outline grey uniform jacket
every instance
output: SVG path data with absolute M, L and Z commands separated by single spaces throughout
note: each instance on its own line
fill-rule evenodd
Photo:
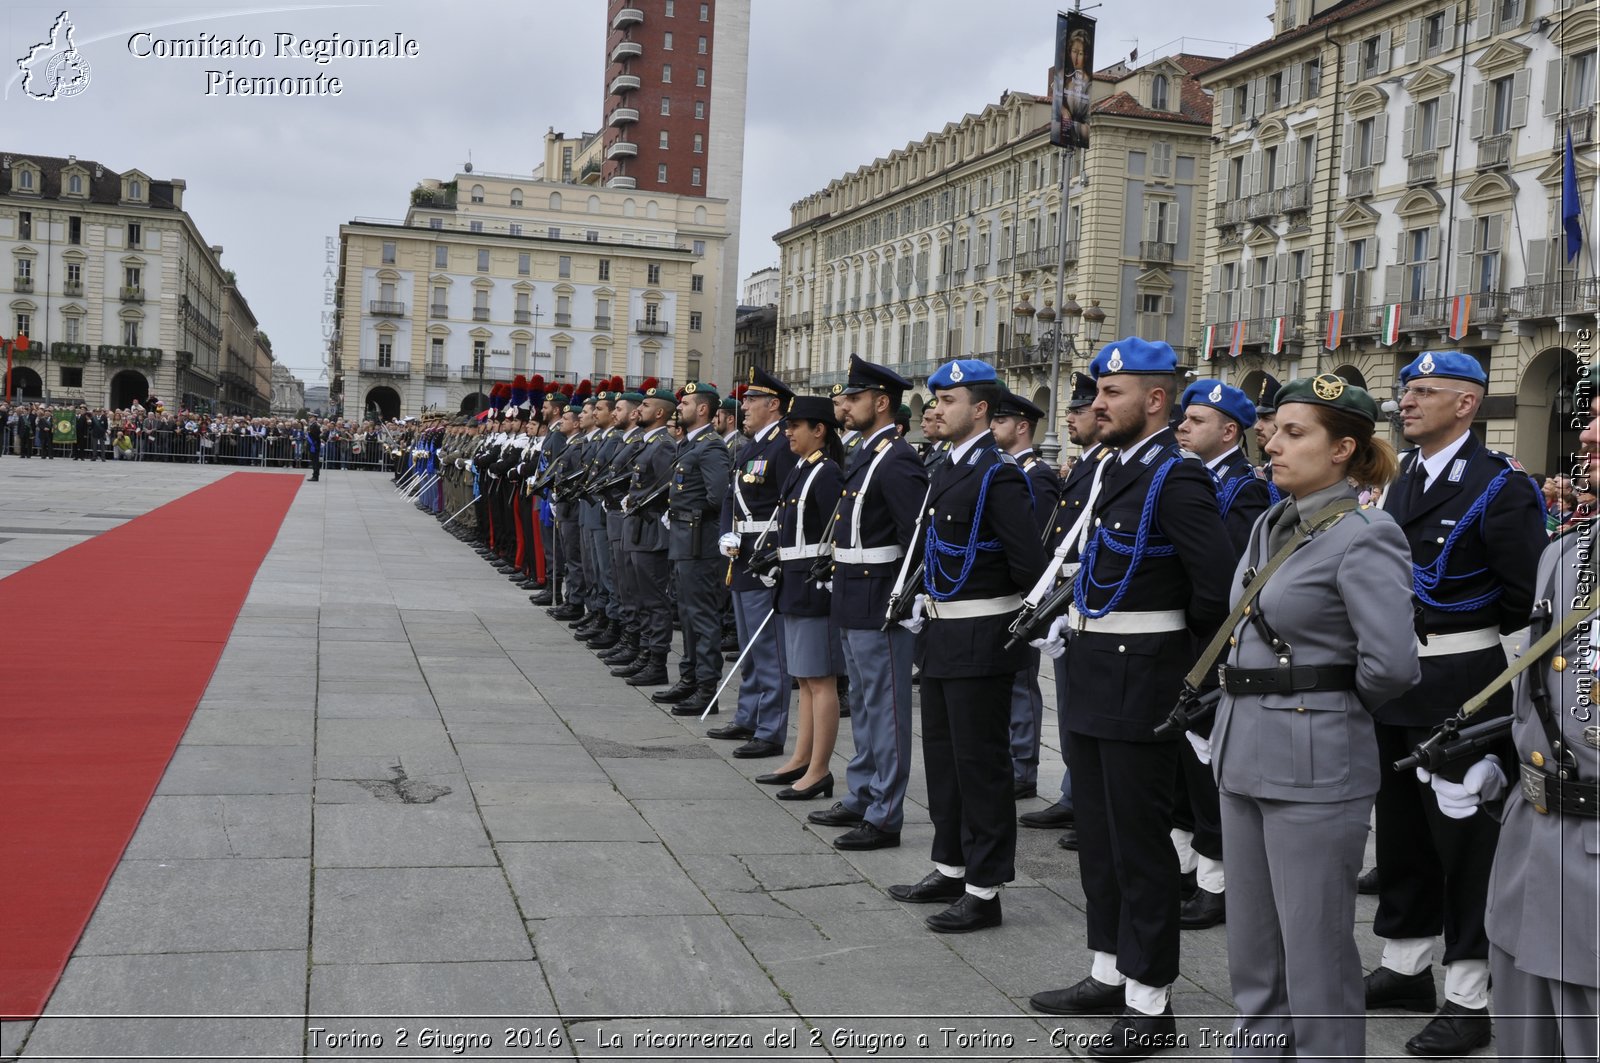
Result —
M 1223 695 L 1212 732 L 1213 768 L 1220 789 L 1243 796 L 1304 802 L 1337 802 L 1376 794 L 1380 769 L 1371 710 L 1415 685 L 1420 675 L 1409 601 L 1412 576 L 1408 543 L 1393 518 L 1381 510 L 1359 509 L 1305 542 L 1272 576 L 1253 607 L 1293 650 L 1293 665 L 1356 666 L 1356 691 L 1306 691 L 1290 694 Z M 1237 644 L 1222 657 L 1228 666 L 1252 669 L 1277 667 L 1278 658 L 1257 624 L 1247 617 L 1233 630 Z M 1243 596 L 1243 574 L 1252 564 L 1264 568 L 1270 556 L 1265 547 L 1271 522 L 1290 500 L 1285 499 L 1258 518 L 1231 585 L 1230 607 Z M 1356 497 L 1353 489 L 1341 487 L 1310 496 L 1300 511 L 1302 521 L 1340 497 Z
M 717 541 L 721 511 L 729 487 L 732 458 L 720 436 L 710 429 L 706 429 L 681 445 L 676 459 L 669 496 L 671 531 L 668 550 L 670 560 L 706 560 L 720 557 Z
M 1515 765 L 1504 765 L 1511 782 L 1493 866 L 1485 925 L 1489 940 L 1515 958 L 1515 967 L 1534 976 L 1590 987 L 1600 984 L 1597 913 L 1600 908 L 1600 819 L 1537 813 L 1520 792 Z M 1586 693 L 1596 668 L 1590 627 L 1580 625 L 1535 668 L 1543 670 L 1550 708 L 1576 761 L 1578 779 L 1592 784 L 1600 775 L 1600 710 Z M 1555 624 L 1567 613 L 1578 593 L 1579 550 L 1584 546 L 1579 533 L 1570 533 L 1549 544 L 1540 558 L 1535 584 L 1536 598 L 1550 600 Z M 1536 751 L 1548 767 L 1554 763 L 1545 733 L 1532 703 L 1528 672 L 1515 680 L 1513 737 L 1519 761 L 1526 765 Z M 1559 655 L 1563 668 L 1553 668 Z

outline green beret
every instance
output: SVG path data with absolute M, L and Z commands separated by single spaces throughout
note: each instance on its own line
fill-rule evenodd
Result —
M 553 391 L 546 395 L 545 401 L 563 407 L 567 406 L 570 401 L 569 397 L 558 391 Z
M 909 405 L 903 403 L 898 406 L 897 413 L 897 419 L 907 421 L 911 420 L 911 410 Z
M 637 404 L 642 403 L 646 396 L 642 393 L 637 391 L 612 392 L 615 401 L 625 401 Z
M 640 394 L 640 402 L 649 399 L 656 399 L 676 408 L 677 402 L 677 397 L 671 389 L 660 386 L 647 389 Z
M 696 395 L 708 397 L 713 404 L 720 404 L 720 396 L 712 385 L 698 382 L 689 382 L 683 389 L 683 395 Z
M 720 408 L 723 412 L 737 413 L 740 408 L 739 401 L 731 397 L 721 399 Z
M 1277 395 L 1276 406 L 1280 410 L 1286 405 L 1297 402 L 1321 405 L 1360 415 L 1376 423 L 1379 418 L 1379 408 L 1372 396 L 1363 388 L 1352 384 L 1336 374 L 1325 373 L 1314 377 L 1296 379 L 1282 385 Z

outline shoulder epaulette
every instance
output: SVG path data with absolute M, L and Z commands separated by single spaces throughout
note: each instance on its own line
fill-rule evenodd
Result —
M 998 455 L 999 460 L 1003 463 L 1015 466 L 1019 464 L 1014 456 L 1009 453 L 999 450 Z
M 1504 452 L 1493 450 L 1486 450 L 1486 453 L 1492 458 L 1497 459 L 1510 468 L 1518 472 L 1526 472 L 1526 470 L 1514 456 Z

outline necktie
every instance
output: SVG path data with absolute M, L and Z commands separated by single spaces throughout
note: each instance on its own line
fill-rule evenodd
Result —
M 1267 556 L 1272 557 L 1292 536 L 1300 520 L 1296 502 L 1291 499 L 1276 518 L 1269 533 Z
M 1411 470 L 1407 498 L 1407 517 L 1420 509 L 1426 485 L 1427 473 L 1419 459 Z

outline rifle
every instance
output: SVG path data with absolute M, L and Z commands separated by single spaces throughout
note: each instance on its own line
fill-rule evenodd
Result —
M 1065 612 L 1074 600 L 1075 579 L 1079 566 L 1079 562 L 1063 563 L 1060 569 L 1060 582 L 1036 602 L 1032 602 L 1032 595 L 1025 601 L 1022 609 L 1009 627 L 1011 634 L 1005 647 L 1008 651 L 1019 645 L 1045 636 L 1056 617 Z
M 1220 686 L 1202 694 L 1186 683 L 1177 703 L 1163 723 L 1156 727 L 1153 733 L 1156 738 L 1164 738 L 1192 730 L 1197 726 L 1210 720 L 1214 715 L 1223 692 Z
M 899 575 L 887 601 L 885 619 L 881 630 L 887 631 L 901 621 L 909 618 L 914 610 L 916 594 L 907 592 L 922 582 L 926 557 L 925 547 L 913 566 L 912 551 L 916 549 L 922 537 L 923 518 L 927 508 L 932 486 L 931 482 L 918 508 L 912 536 L 908 544 Z
M 1420 766 L 1431 773 L 1438 774 L 1448 765 L 1470 758 L 1483 751 L 1492 749 L 1507 740 L 1511 732 L 1513 716 L 1507 715 L 1464 727 L 1462 717 L 1453 716 L 1444 721 L 1427 739 L 1415 747 L 1410 755 L 1394 763 L 1394 771 L 1404 772 Z

